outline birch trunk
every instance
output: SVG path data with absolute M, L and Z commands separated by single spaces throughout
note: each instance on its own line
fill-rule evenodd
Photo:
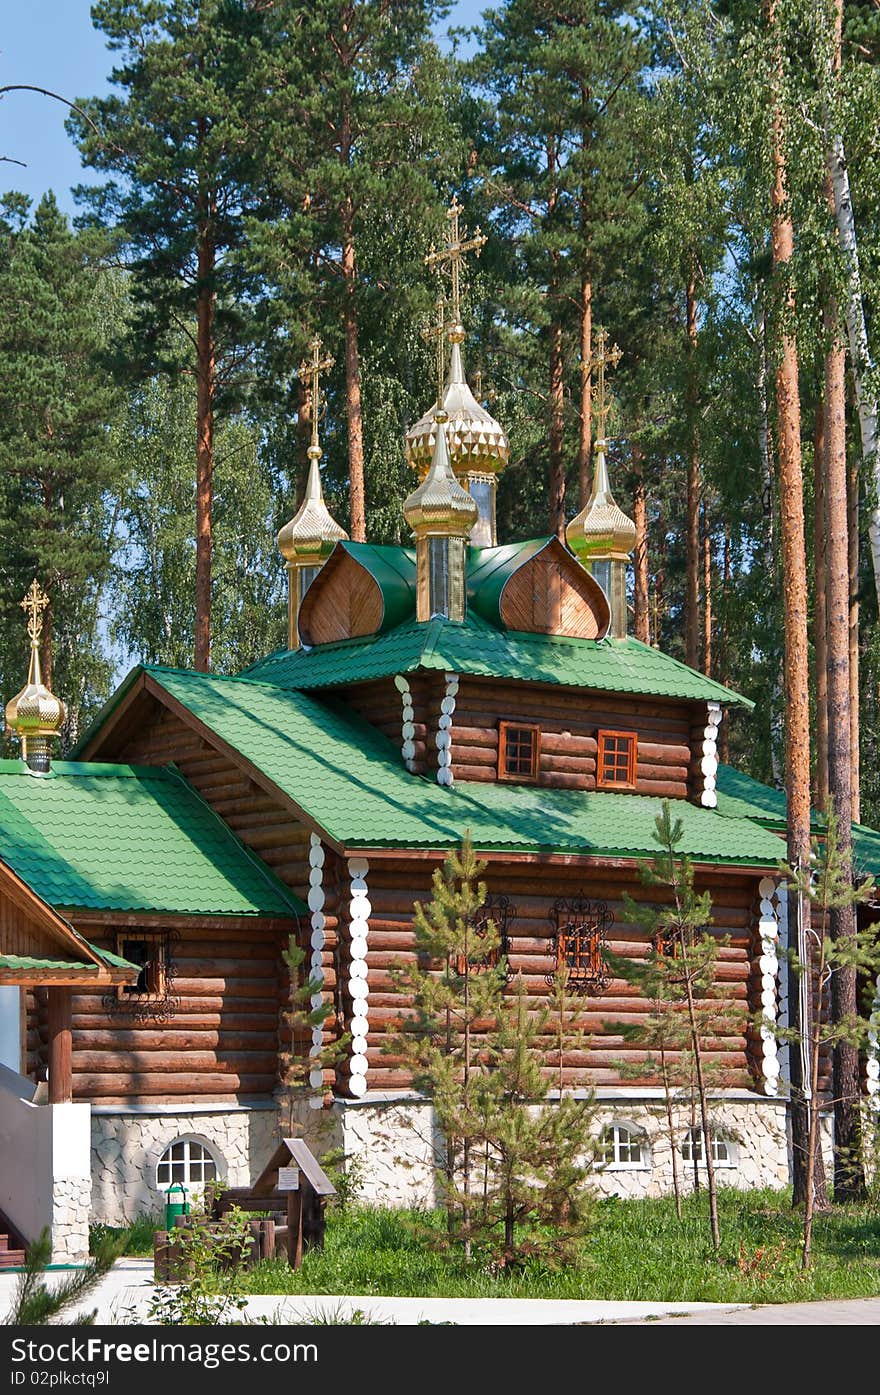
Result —
M 816 720 L 816 809 L 823 810 L 828 798 L 828 714 L 827 693 L 826 542 L 825 507 L 825 416 L 823 403 L 819 403 L 816 412 L 814 435 L 814 624 L 813 630 L 815 669 Z
M 644 477 L 644 455 L 640 446 L 633 442 L 632 453 L 635 482 L 633 497 L 633 516 L 636 532 L 636 539 L 633 557 L 634 561 L 634 637 L 647 644 L 650 640 L 649 625 L 648 554 L 646 497 Z

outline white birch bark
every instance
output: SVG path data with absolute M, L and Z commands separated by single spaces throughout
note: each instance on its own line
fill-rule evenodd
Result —
M 846 280 L 845 313 L 860 430 L 863 464 L 870 473 L 872 482 L 869 533 L 875 588 L 880 602 L 880 462 L 877 455 L 878 415 L 877 395 L 872 380 L 873 368 L 866 328 L 856 232 L 849 178 L 842 135 L 828 132 L 826 143 L 826 159 L 831 182 L 839 247 L 843 256 Z

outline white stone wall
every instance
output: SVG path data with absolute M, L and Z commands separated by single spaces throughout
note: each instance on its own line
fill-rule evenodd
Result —
M 323 1136 L 310 1141 L 317 1152 L 335 1146 L 343 1148 L 346 1159 L 351 1159 L 360 1184 L 359 1196 L 366 1202 L 389 1205 L 434 1205 L 437 1200 L 435 1161 L 442 1157 L 442 1142 L 436 1130 L 430 1103 L 413 1097 L 374 1097 L 336 1104 L 325 1119 Z M 790 1154 L 786 1100 L 744 1095 L 713 1099 L 712 1123 L 729 1138 L 734 1165 L 717 1168 L 719 1184 L 749 1189 L 757 1187 L 784 1187 L 789 1181 Z M 628 1123 L 644 1131 L 649 1144 L 650 1166 L 639 1168 L 606 1168 L 596 1172 L 595 1185 L 601 1195 L 660 1196 L 672 1190 L 672 1167 L 663 1100 L 655 1095 L 628 1094 L 597 1100 L 597 1133 L 612 1122 Z M 679 1149 L 692 1119 L 689 1106 L 676 1111 L 675 1126 Z M 680 1158 L 680 1174 L 685 1191 L 693 1184 L 693 1166 Z
M 125 1224 L 142 1215 L 162 1214 L 166 1190 L 156 1186 L 156 1166 L 168 1145 L 181 1137 L 195 1139 L 207 1146 L 217 1160 L 220 1177 L 231 1186 L 250 1186 L 265 1166 L 279 1139 L 277 1110 L 218 1107 L 214 1110 L 113 1112 L 92 1110 L 92 1219 L 110 1224 Z
M 91 1186 L 88 1178 L 69 1178 L 55 1180 L 52 1197 L 52 1219 L 51 1224 L 52 1242 L 51 1263 L 56 1264 L 82 1264 L 87 1260 L 89 1251 L 89 1227 L 91 1211 Z

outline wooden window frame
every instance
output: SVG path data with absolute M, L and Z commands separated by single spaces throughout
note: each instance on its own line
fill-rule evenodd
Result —
M 138 991 L 136 985 L 118 984 L 117 995 L 120 1002 L 139 1004 L 163 1002 L 168 994 L 169 935 L 163 931 L 152 931 L 131 930 L 116 932 L 116 953 L 125 958 L 125 944 L 134 941 L 144 941 L 150 948 L 151 952 L 146 967 L 155 963 L 152 973 L 152 983 L 146 991 Z
M 597 740 L 596 789 L 617 790 L 635 790 L 637 785 L 638 759 L 638 736 L 636 732 L 623 730 L 599 729 Z M 606 779 L 604 773 L 604 761 L 606 745 L 609 738 L 615 740 L 622 739 L 630 743 L 627 761 L 626 781 Z
M 503 720 L 499 722 L 498 764 L 497 771 L 499 781 L 522 783 L 534 783 L 538 781 L 540 766 L 541 727 L 537 724 Z M 512 731 L 526 731 L 534 734 L 534 739 L 531 764 L 529 773 L 506 771 L 506 763 L 508 743 L 508 734 Z

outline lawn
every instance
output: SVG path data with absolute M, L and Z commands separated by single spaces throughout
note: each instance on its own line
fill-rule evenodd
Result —
M 722 1254 L 717 1261 L 711 1253 L 704 1198 L 686 1200 L 684 1222 L 678 1222 L 672 1200 L 611 1200 L 598 1203 L 595 1224 L 581 1245 L 577 1263 L 558 1270 L 534 1262 L 517 1273 L 499 1272 L 484 1261 L 466 1264 L 460 1255 L 443 1253 L 430 1242 L 442 1234 L 441 1214 L 356 1207 L 345 1213 L 329 1213 L 325 1251 L 308 1253 L 298 1273 L 281 1262 L 266 1262 L 242 1275 L 244 1292 L 266 1294 L 314 1293 L 380 1295 L 563 1298 L 669 1301 L 781 1302 L 824 1298 L 880 1295 L 880 1215 L 870 1206 L 842 1208 L 815 1220 L 813 1268 L 805 1277 L 799 1270 L 800 1218 L 789 1210 L 786 1194 L 770 1191 L 743 1193 L 730 1190 L 721 1192 Z

